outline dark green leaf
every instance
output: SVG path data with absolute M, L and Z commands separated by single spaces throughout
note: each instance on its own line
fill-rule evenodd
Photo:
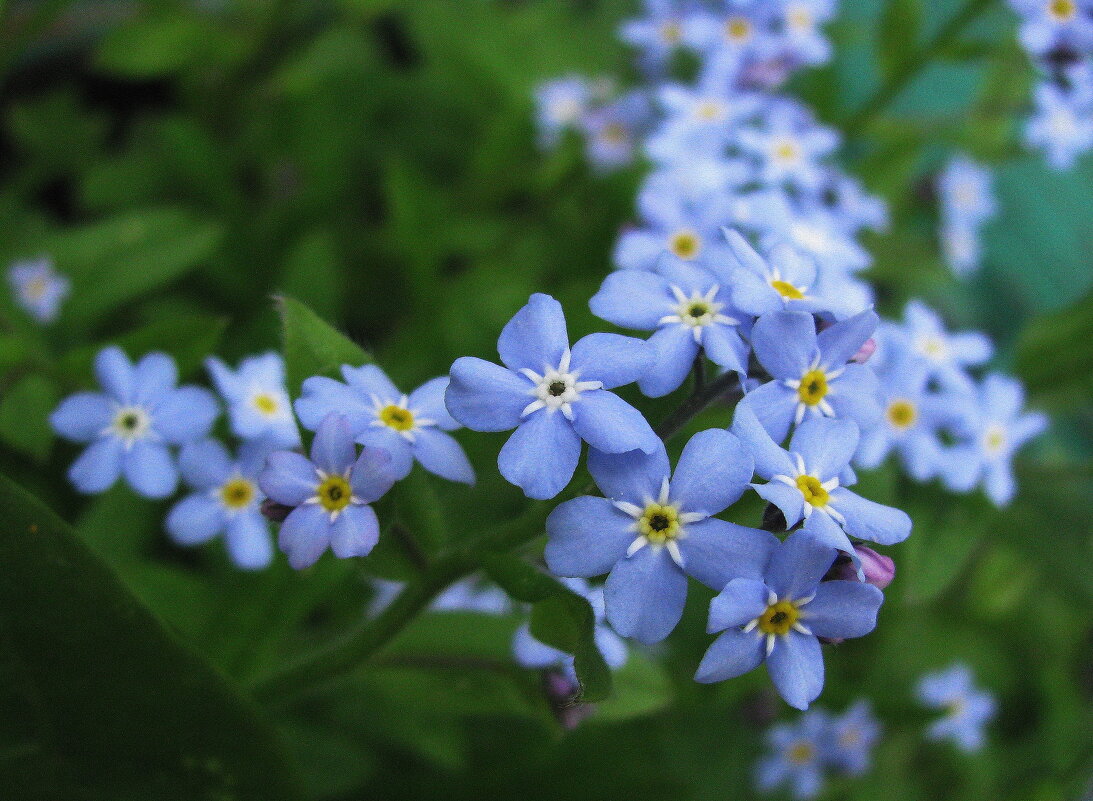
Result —
M 306 378 L 315 375 L 336 375 L 339 368 L 344 364 L 359 366 L 372 362 L 371 357 L 358 345 L 324 321 L 304 304 L 290 297 L 282 296 L 277 300 L 282 321 L 285 359 L 290 393 L 298 394 L 300 386 Z
M 49 453 L 53 438 L 53 433 L 48 422 L 48 416 L 59 400 L 58 389 L 52 380 L 40 375 L 32 374 L 24 377 L 8 389 L 0 400 L 0 438 L 4 443 L 37 461 L 44 461 Z
M 922 0 L 888 0 L 880 19 L 877 53 L 883 73 L 886 77 L 891 76 L 909 60 L 917 48 L 922 24 L 923 15 Z
M 596 719 L 604 721 L 620 721 L 655 713 L 668 706 L 673 700 L 675 692 L 671 680 L 664 667 L 641 653 L 632 651 L 624 665 L 613 674 L 613 691 L 611 697 L 598 704 L 596 710 Z

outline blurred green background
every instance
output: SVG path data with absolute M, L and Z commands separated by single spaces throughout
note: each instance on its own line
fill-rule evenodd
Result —
M 201 2 L 7 2 L 0 18 L 0 263 L 49 254 L 74 285 L 57 325 L 37 328 L 4 295 L 0 303 L 0 469 L 71 524 L 74 535 L 15 489 L 0 488 L 0 713 L 0 796 L 16 799 L 674 798 L 747 798 L 766 725 L 797 717 L 773 695 L 763 671 L 711 688 L 690 680 L 704 647 L 704 593 L 693 591 L 682 627 L 654 654 L 636 657 L 596 716 L 569 734 L 556 725 L 535 674 L 512 667 L 507 646 L 519 619 L 432 612 L 344 682 L 257 708 L 239 687 L 359 622 L 371 593 L 369 576 L 406 579 L 415 568 L 387 535 L 371 557 L 293 573 L 282 563 L 256 576 L 232 569 L 218 545 L 183 552 L 166 541 L 160 525 L 168 505 L 137 499 L 121 486 L 98 498 L 78 498 L 63 477 L 77 449 L 53 440 L 45 416 L 62 395 L 91 386 L 90 358 L 104 342 L 174 354 L 186 379 L 202 381 L 201 358 L 214 351 L 230 361 L 281 343 L 273 294 L 291 294 L 363 345 L 398 383 L 412 387 L 466 354 L 490 357 L 501 326 L 534 290 L 563 300 L 574 336 L 600 328 L 586 305 L 608 268 L 616 232 L 631 218 L 641 167 L 602 178 L 587 170 L 577 141 L 545 155 L 534 146 L 532 91 L 539 82 L 571 72 L 631 76 L 629 57 L 613 36 L 618 22 L 637 11 L 637 0 L 205 0 Z M 895 315 L 909 296 L 926 298 L 956 327 L 984 329 L 999 345 L 994 366 L 1018 374 L 1054 426 L 1019 462 L 1020 496 L 1009 510 L 904 481 L 891 465 L 863 479 L 863 495 L 908 509 L 915 534 L 891 552 L 899 568 L 875 634 L 829 651 L 822 706 L 839 712 L 857 697 L 870 697 L 887 730 L 866 777 L 832 783 L 825 798 L 1076 800 L 1093 774 L 1093 533 L 1090 526 L 1093 364 L 1093 159 L 1057 174 L 1017 146 L 1032 75 L 1003 2 L 987 8 L 955 43 L 928 46 L 960 4 L 951 0 L 843 0 L 831 65 L 802 74 L 791 87 L 828 124 L 851 131 L 844 164 L 892 206 L 891 231 L 868 239 L 882 311 Z M 987 228 L 985 268 L 958 284 L 939 261 L 929 179 L 957 148 L 996 166 L 1001 215 Z M 917 676 L 963 658 L 1002 704 L 986 750 L 972 757 L 920 740 L 928 716 L 911 698 Z M 379 506 L 383 520 L 428 526 L 440 542 L 455 542 L 520 509 L 520 493 L 484 469 L 472 494 L 418 475 Z M 500 437 L 460 435 L 477 466 L 492 464 Z M 902 77 L 891 101 L 865 118 L 855 112 Z M 742 502 L 733 519 L 757 525 L 759 506 Z M 645 406 L 656 420 L 674 405 L 671 397 Z M 723 410 L 693 426 L 725 425 Z

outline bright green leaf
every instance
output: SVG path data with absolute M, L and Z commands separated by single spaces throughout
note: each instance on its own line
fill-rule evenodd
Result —
M 282 320 L 285 362 L 290 392 L 295 395 L 306 378 L 315 375 L 335 375 L 342 364 L 359 366 L 372 362 L 371 357 L 358 345 L 323 320 L 304 304 L 290 297 L 282 296 L 277 301 Z

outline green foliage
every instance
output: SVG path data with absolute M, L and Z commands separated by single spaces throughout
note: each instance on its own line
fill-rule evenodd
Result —
M 283 334 L 283 349 L 289 386 L 293 396 L 298 395 L 300 386 L 306 377 L 316 375 L 338 375 L 341 365 L 360 366 L 372 361 L 365 351 L 327 323 L 306 306 L 290 297 L 282 296 L 277 301 L 282 320 Z

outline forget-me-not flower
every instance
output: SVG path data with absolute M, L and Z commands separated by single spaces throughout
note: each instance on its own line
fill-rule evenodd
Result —
M 586 139 L 586 154 L 593 167 L 601 171 L 608 171 L 624 166 L 633 160 L 639 141 L 639 131 L 647 122 L 650 112 L 649 100 L 642 92 L 630 92 L 602 107 L 590 111 L 581 118 L 580 123 Z
M 8 281 L 19 305 L 40 323 L 49 323 L 57 318 L 61 304 L 70 292 L 70 283 L 68 278 L 56 271 L 51 260 L 46 257 L 33 260 L 16 262 L 8 270 Z
M 929 368 L 929 378 L 935 378 L 945 387 L 965 393 L 972 389 L 972 383 L 966 371 L 970 367 L 981 365 L 991 357 L 993 349 L 990 339 L 980 332 L 970 331 L 951 333 L 947 331 L 939 314 L 921 301 L 913 298 L 905 305 L 903 325 L 897 331 L 906 339 L 906 347 L 925 360 Z M 892 349 L 898 349 L 899 344 L 895 343 Z M 889 325 L 888 334 L 893 331 Z
M 352 432 L 358 443 L 382 448 L 391 454 L 390 472 L 399 481 L 409 474 L 415 459 L 428 471 L 452 481 L 474 484 L 474 471 L 459 443 L 448 432 L 460 427 L 445 408 L 444 399 L 449 380 L 445 375 L 428 381 L 408 395 L 401 393 L 380 368 L 374 365 L 355 367 L 343 365 L 341 370 L 345 383 L 321 376 L 307 378 L 302 385 L 302 395 L 294 404 L 301 423 L 310 430 L 314 430 L 328 414 L 335 412 L 345 415 L 349 420 Z
M 881 734 L 882 727 L 872 710 L 872 706 L 868 700 L 862 699 L 855 702 L 843 715 L 831 718 L 829 723 L 830 733 L 827 760 L 832 766 L 851 776 L 860 776 L 868 770 L 871 763 L 873 748 Z
M 859 436 L 856 424 L 846 420 L 814 419 L 805 422 L 795 431 L 787 451 L 778 446 L 761 427 L 749 408 L 740 406 L 737 410 L 732 429 L 751 451 L 755 461 L 755 473 L 769 483 L 751 485 L 758 494 L 781 511 L 789 529 L 805 518 L 805 531 L 828 546 L 847 553 L 858 562 L 858 558 L 848 535 L 888 546 L 906 539 L 911 529 L 911 520 L 905 512 L 863 498 L 846 488 L 853 480 L 853 472 L 848 465 L 858 446 Z
M 444 400 L 452 418 L 475 431 L 503 431 L 516 428 L 498 455 L 500 473 L 532 498 L 547 499 L 556 496 L 571 480 L 580 456 L 582 439 L 601 452 L 621 453 L 637 449 L 651 453 L 662 445 L 642 414 L 609 390 L 638 380 L 650 369 L 655 355 L 641 339 L 597 332 L 580 339 L 571 349 L 562 307 L 553 297 L 537 293 L 504 327 L 497 343 L 503 367 L 477 358 L 462 357 L 452 365 L 451 380 Z
M 871 336 L 879 320 L 873 310 L 866 310 L 828 327 L 817 334 L 815 320 L 811 314 L 794 311 L 771 312 L 760 317 L 753 327 L 751 337 L 754 354 L 773 379 L 748 393 L 740 403 L 754 411 L 762 425 L 776 442 L 784 440 L 792 425 L 800 425 L 804 420 L 822 417 L 853 420 L 861 428 L 869 428 L 880 416 L 877 377 L 868 366 L 848 362 Z
M 174 493 L 178 480 L 178 470 L 169 447 L 206 437 L 218 413 L 216 399 L 206 390 L 191 386 L 177 387 L 177 368 L 173 359 L 164 353 L 148 353 L 134 366 L 120 348 L 113 346 L 101 350 L 95 358 L 95 371 L 103 393 L 79 392 L 65 399 L 50 416 L 51 427 L 61 436 L 74 441 L 91 443 L 69 469 L 69 478 L 80 492 L 91 494 L 106 491 L 122 476 L 138 494 L 151 498 L 164 498 Z
M 265 497 L 258 485 L 258 475 L 264 467 L 268 448 L 267 443 L 253 442 L 243 445 L 238 460 L 233 461 L 222 443 L 212 439 L 185 444 L 180 453 L 179 464 L 183 479 L 195 491 L 174 506 L 166 518 L 165 527 L 172 540 L 181 545 L 195 546 L 206 542 L 223 533 L 228 552 L 233 562 L 242 569 L 255 570 L 267 567 L 273 559 L 273 548 L 268 522 L 259 509 Z
M 770 792 L 781 786 L 788 786 L 791 790 L 793 798 L 803 801 L 815 797 L 822 790 L 824 761 L 829 745 L 831 732 L 829 714 L 823 710 L 814 708 L 807 711 L 795 722 L 775 725 L 767 732 L 765 737 L 770 753 L 762 758 L 756 766 L 756 788 L 763 792 Z
M 536 91 L 537 118 L 540 146 L 547 147 L 555 145 L 565 131 L 576 129 L 590 106 L 590 92 L 588 81 L 580 76 L 569 76 L 542 84 Z
M 391 455 L 383 449 L 365 446 L 358 457 L 348 418 L 332 413 L 318 426 L 311 448 L 310 460 L 293 451 L 276 451 L 267 456 L 267 466 L 259 476 L 259 486 L 269 499 L 279 504 L 294 507 L 282 524 L 278 542 L 293 569 L 310 567 L 329 547 L 340 559 L 367 555 L 379 540 L 379 522 L 370 504 L 384 495 L 395 482 L 390 470 Z
M 932 740 L 949 739 L 966 752 L 978 751 L 985 742 L 984 728 L 996 714 L 997 706 L 992 695 L 976 687 L 971 671 L 967 665 L 958 663 L 945 670 L 926 674 L 919 681 L 916 687 L 916 696 L 920 702 L 929 707 L 946 711 L 945 716 L 933 722 L 927 730 L 926 737 Z
M 1042 83 L 1033 91 L 1034 115 L 1025 123 L 1024 140 L 1030 147 L 1043 151 L 1050 166 L 1057 170 L 1068 170 L 1073 167 L 1078 157 L 1093 148 L 1093 102 L 1076 103 L 1070 94 L 1051 84 Z
M 263 440 L 271 447 L 294 448 L 300 446 L 300 438 L 286 387 L 284 360 L 279 353 L 270 352 L 243 359 L 234 371 L 218 358 L 212 356 L 206 360 L 206 368 L 218 391 L 228 404 L 228 414 L 233 433 L 244 440 Z
M 663 396 L 678 388 L 684 381 L 700 351 L 721 367 L 744 375 L 747 369 L 748 347 L 738 332 L 742 320 L 730 306 L 726 292 L 710 273 L 681 264 L 663 263 L 656 272 L 621 270 L 609 274 L 598 292 L 590 299 L 590 309 L 599 317 L 623 327 L 655 331 L 648 342 L 655 355 L 655 363 L 638 382 L 642 392 L 651 397 Z
M 775 547 L 760 581 L 750 577 L 733 578 L 711 603 L 708 632 L 723 632 L 708 649 L 696 673 L 696 680 L 708 684 L 745 674 L 766 660 L 768 671 L 779 694 L 793 707 L 804 710 L 822 692 L 825 670 L 818 637 L 842 639 L 863 636 L 873 630 L 883 595 L 874 585 L 854 581 L 821 581 L 835 559 L 837 551 L 800 530 Z
M 759 576 L 776 541 L 773 535 L 713 518 L 740 497 L 752 475 L 752 458 L 736 437 L 724 430 L 708 430 L 695 435 L 686 445 L 672 476 L 663 444 L 650 454 L 635 452 L 613 455 L 591 452 L 588 468 L 605 497 L 582 496 L 559 505 L 548 518 L 545 557 L 551 572 L 564 576 L 593 577 L 609 572 L 605 590 L 606 616 L 617 633 L 647 643 L 659 642 L 673 630 L 682 615 L 687 592 L 687 574 L 718 590 L 733 575 Z

